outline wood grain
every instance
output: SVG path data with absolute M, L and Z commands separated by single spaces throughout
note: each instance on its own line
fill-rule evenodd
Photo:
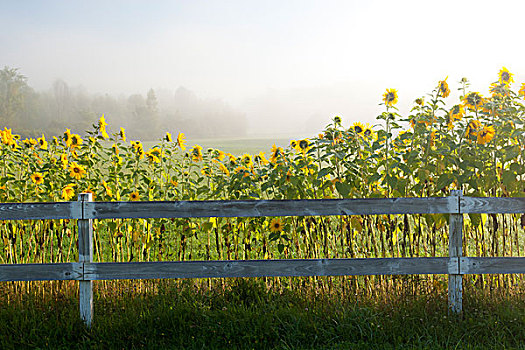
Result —
M 82 264 L 76 263 L 53 263 L 49 264 L 0 264 L 0 281 L 33 281 L 56 280 L 81 280 L 83 275 L 83 268 Z
M 464 257 L 460 259 L 460 271 L 464 274 L 511 274 L 516 273 L 525 274 L 525 257 Z
M 460 213 L 500 213 L 504 214 L 511 213 L 525 213 L 525 198 L 517 197 L 462 197 L 460 204 Z
M 71 219 L 80 218 L 81 212 L 80 208 L 81 204 L 77 202 L 51 202 L 49 203 L 0 203 L 0 220 L 28 220 L 51 219 Z
M 450 214 L 449 221 L 449 257 L 459 259 L 463 254 L 462 250 L 463 244 L 463 214 Z M 448 275 L 448 302 L 449 308 L 452 313 L 459 314 L 462 312 L 462 308 L 463 278 L 459 270 L 458 273 Z M 462 199 L 462 190 L 456 190 L 451 192 L 452 196 L 458 199 L 458 204 Z M 459 263 L 458 265 L 458 271 L 459 269 Z
M 217 261 L 156 262 L 104 263 L 85 264 L 84 273 L 84 278 L 88 280 L 134 279 L 189 278 L 259 277 L 280 276 L 333 276 L 356 275 L 391 275 L 414 274 L 438 274 L 457 273 L 457 259 L 441 258 L 380 258 L 358 259 L 337 259 L 257 260 Z
M 78 230 L 78 241 L 79 263 L 82 263 L 85 271 L 85 263 L 90 264 L 93 260 L 93 223 L 91 219 L 85 219 L 85 205 L 92 201 L 92 193 L 82 193 L 78 195 L 78 200 L 82 205 L 82 219 L 77 220 Z M 84 275 L 83 280 L 79 282 L 79 302 L 80 316 L 88 328 L 91 326 L 93 315 L 93 296 L 92 281 L 86 280 Z
M 193 201 L 137 202 L 93 202 L 85 204 L 85 218 L 96 219 L 125 218 L 180 218 L 203 217 L 247 217 L 302 216 L 353 215 L 405 214 L 442 213 L 459 213 L 458 201 L 451 197 L 430 197 L 429 198 L 349 199 L 295 200 L 226 201 Z

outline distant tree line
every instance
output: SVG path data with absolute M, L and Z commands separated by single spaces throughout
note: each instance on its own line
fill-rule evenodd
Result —
M 162 91 L 158 94 L 151 88 L 146 95 L 137 94 L 116 97 L 108 94 L 90 94 L 83 88 L 72 88 L 64 80 L 56 80 L 48 91 L 38 92 L 28 85 L 27 78 L 16 68 L 4 67 L 0 72 L 0 128 L 7 127 L 24 137 L 39 137 L 43 132 L 47 135 L 60 135 L 68 127 L 72 132 L 81 133 L 91 128 L 103 113 L 110 126 L 108 128 L 110 132 L 117 132 L 120 127 L 124 127 L 129 137 L 144 140 L 156 140 L 167 132 L 182 132 L 191 137 L 219 137 L 242 136 L 246 134 L 247 124 L 245 115 L 235 110 L 223 101 L 199 98 L 191 91 L 181 86 L 174 92 Z

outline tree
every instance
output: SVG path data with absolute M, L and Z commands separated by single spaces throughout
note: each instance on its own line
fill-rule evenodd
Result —
M 25 95 L 29 91 L 29 87 L 27 83 L 27 78 L 18 72 L 18 68 L 12 68 L 5 66 L 3 70 L 0 70 L 0 121 L 9 126 L 13 124 L 16 114 L 23 108 Z
M 68 85 L 64 80 L 58 79 L 53 83 L 52 90 L 56 105 L 56 118 L 59 122 L 63 123 L 67 114 L 68 109 L 71 104 L 71 93 Z

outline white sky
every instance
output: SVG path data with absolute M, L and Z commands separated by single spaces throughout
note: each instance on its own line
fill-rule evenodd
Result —
M 172 89 L 183 86 L 202 97 L 219 98 L 246 113 L 253 131 L 277 132 L 310 131 L 336 115 L 341 115 L 347 124 L 356 121 L 373 122 L 381 109 L 377 106 L 386 87 L 398 89 L 401 112 L 406 113 L 415 98 L 430 92 L 440 80 L 447 77 L 452 91 L 458 87 L 457 83 L 464 75 L 471 80 L 473 90 L 486 92 L 489 84 L 496 80 L 499 69 L 505 65 L 515 76 L 515 89 L 525 81 L 525 47 L 522 43 L 524 2 L 520 1 L 279 1 L 136 1 L 128 0 L 110 1 L 0 0 L 0 66 L 18 67 L 36 90 L 48 90 L 55 79 L 62 78 L 72 86 L 82 85 L 93 93 L 128 94 L 161 88 Z M 310 123 L 297 129 L 298 123 Z

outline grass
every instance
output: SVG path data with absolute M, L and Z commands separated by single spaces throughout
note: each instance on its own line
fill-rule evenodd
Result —
M 35 284 L 23 293 L 14 294 L 17 284 L 13 283 L 1 285 L 0 332 L 0 349 L 38 348 L 69 349 L 134 349 L 138 348 L 159 349 L 351 349 L 435 349 L 447 348 L 484 349 L 525 348 L 525 302 L 518 291 L 494 290 L 490 294 L 468 286 L 465 296 L 463 319 L 448 315 L 446 290 L 439 288 L 415 295 L 408 295 L 400 288 L 378 295 L 329 293 L 312 290 L 294 290 L 274 286 L 270 288 L 260 279 L 234 279 L 223 281 L 198 281 L 96 282 L 95 287 L 95 319 L 92 329 L 86 330 L 79 318 L 75 283 L 53 282 Z
M 218 149 L 226 153 L 230 153 L 237 156 L 247 153 L 252 154 L 257 154 L 262 151 L 269 155 L 273 144 L 280 147 L 284 147 L 288 146 L 293 137 L 281 137 L 283 136 L 269 137 L 255 136 L 253 137 L 229 138 L 188 138 L 186 145 L 188 149 L 197 144 L 203 147 L 203 151 L 205 151 L 209 148 Z M 145 141 L 143 144 L 146 150 L 159 143 L 156 141 Z

